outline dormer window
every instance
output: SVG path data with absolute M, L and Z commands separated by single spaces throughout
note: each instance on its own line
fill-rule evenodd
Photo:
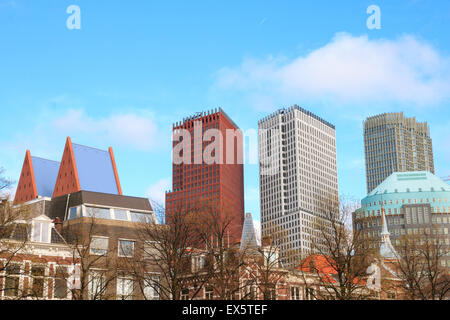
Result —
M 69 209 L 68 220 L 74 219 L 79 217 L 80 215 L 81 208 L 79 206 L 77 207 L 72 207 Z
M 32 220 L 31 225 L 31 240 L 34 242 L 50 243 L 51 241 L 51 235 L 52 221 L 46 216 L 42 215 Z
M 202 270 L 205 266 L 205 256 L 201 255 L 197 256 L 194 256 L 192 259 L 192 271 L 195 272 Z

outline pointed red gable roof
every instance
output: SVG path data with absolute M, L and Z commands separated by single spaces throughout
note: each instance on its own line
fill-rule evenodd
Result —
M 32 164 L 31 154 L 29 150 L 27 150 L 23 164 L 21 173 L 14 200 L 14 204 L 22 203 L 28 201 L 35 199 L 38 197 L 36 184 L 34 172 Z
M 121 187 L 113 152 L 111 147 L 106 151 L 77 144 L 73 144 L 69 136 L 67 139 L 56 182 L 53 197 L 56 197 L 83 190 L 88 191 L 98 192 L 122 195 Z
M 67 137 L 63 155 L 61 162 L 53 194 L 53 198 L 56 197 L 71 193 L 76 192 L 81 190 L 80 185 L 77 169 L 75 161 L 72 143 L 70 137 Z

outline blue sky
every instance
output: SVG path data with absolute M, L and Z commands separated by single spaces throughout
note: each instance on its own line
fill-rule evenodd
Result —
M 450 175 L 450 34 L 448 26 L 450 19 L 450 1 L 309 1 L 184 1 L 0 0 L 0 165 L 17 181 L 26 149 L 34 155 L 60 161 L 67 135 L 77 143 L 105 149 L 113 147 L 124 194 L 161 199 L 171 183 L 171 123 L 198 112 L 221 106 L 242 129 L 257 129 L 257 120 L 279 108 L 297 104 L 336 124 L 340 193 L 361 199 L 366 194 L 362 129 L 362 122 L 368 116 L 384 112 L 400 111 L 429 123 L 433 140 L 436 174 L 441 177 Z M 259 220 L 258 166 L 245 165 L 245 208 Z M 366 8 L 372 4 L 379 5 L 381 12 L 381 30 L 368 30 Z M 81 9 L 81 30 L 70 30 L 66 27 L 67 7 L 73 4 Z

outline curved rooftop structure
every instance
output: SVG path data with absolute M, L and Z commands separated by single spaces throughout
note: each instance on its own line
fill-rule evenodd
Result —
M 392 174 L 387 178 L 378 186 L 367 195 L 370 196 L 378 195 L 388 193 L 415 192 L 433 192 L 446 191 L 450 192 L 450 186 L 440 179 L 431 173 L 426 171 L 416 171 L 414 172 L 396 172 Z
M 443 212 L 450 211 L 450 186 L 430 172 L 426 171 L 414 171 L 412 172 L 394 172 L 364 198 L 361 202 L 362 207 L 358 211 L 364 216 L 381 216 L 381 205 L 382 203 L 387 215 L 397 213 L 403 205 L 414 204 L 429 204 L 434 212 Z

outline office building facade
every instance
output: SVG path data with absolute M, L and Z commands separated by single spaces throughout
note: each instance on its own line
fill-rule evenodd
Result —
M 258 125 L 259 133 L 260 185 L 260 200 L 262 232 L 262 237 L 273 236 L 280 231 L 284 232 L 280 253 L 283 263 L 289 265 L 297 262 L 303 257 L 311 253 L 315 244 L 319 243 L 320 232 L 312 228 L 317 219 L 326 219 L 326 215 L 323 211 L 323 201 L 327 200 L 337 200 L 338 191 L 335 126 L 308 111 L 296 105 L 286 109 L 281 109 L 259 121 Z
M 364 134 L 365 156 L 367 187 L 368 194 L 390 175 L 394 172 L 423 171 L 428 171 L 434 174 L 434 164 L 432 146 L 432 141 L 430 137 L 429 127 L 426 122 L 421 123 L 417 122 L 415 118 L 408 118 L 404 117 L 403 113 L 386 113 L 367 118 L 364 124 Z
M 177 210 L 187 211 L 193 208 L 206 204 L 219 212 L 222 217 L 226 216 L 231 222 L 227 231 L 227 238 L 230 243 L 240 242 L 244 218 L 244 196 L 243 153 L 242 135 L 239 128 L 223 110 L 219 109 L 199 113 L 173 125 L 173 178 L 172 191 L 166 193 L 166 219 Z

